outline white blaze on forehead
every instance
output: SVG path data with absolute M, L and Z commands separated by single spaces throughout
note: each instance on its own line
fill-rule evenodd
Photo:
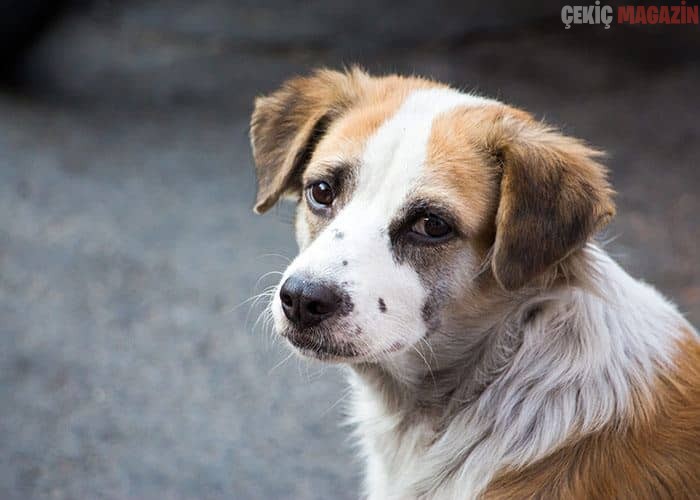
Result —
M 361 203 L 370 201 L 380 204 L 376 208 L 387 216 L 393 215 L 400 206 L 420 175 L 425 165 L 428 142 L 435 117 L 456 107 L 469 106 L 482 106 L 486 104 L 496 104 L 496 101 L 458 92 L 458 91 L 446 88 L 416 90 L 411 93 L 395 115 L 385 122 L 369 140 L 362 158 L 358 183 L 353 201 Z

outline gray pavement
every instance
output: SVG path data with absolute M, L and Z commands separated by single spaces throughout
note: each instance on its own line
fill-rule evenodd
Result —
M 366 41 L 356 43 L 347 32 L 333 44 L 333 24 L 322 32 L 291 8 L 287 24 L 262 9 L 211 1 L 186 10 L 187 2 L 100 2 L 87 13 L 70 15 L 34 49 L 21 74 L 24 87 L 0 93 L 0 499 L 162 499 L 330 499 L 357 498 L 361 468 L 341 419 L 345 387 L 338 369 L 288 359 L 285 347 L 265 333 L 244 301 L 276 281 L 269 271 L 279 271 L 294 252 L 290 206 L 260 218 L 250 214 L 255 185 L 246 132 L 252 97 L 275 87 L 286 77 L 320 64 L 359 62 L 379 72 L 398 71 L 425 74 L 517 104 L 608 151 L 620 214 L 608 233 L 610 250 L 632 274 L 651 282 L 676 301 L 694 324 L 700 325 L 700 188 L 697 90 L 700 74 L 696 50 L 674 50 L 696 40 L 682 33 L 679 41 L 637 31 L 608 33 L 591 26 L 565 32 L 555 18 L 521 26 L 490 20 L 468 22 L 462 33 L 453 21 L 441 38 L 430 37 L 431 26 L 408 22 L 400 26 L 358 25 Z M 320 10 L 323 20 L 340 24 L 337 12 Z

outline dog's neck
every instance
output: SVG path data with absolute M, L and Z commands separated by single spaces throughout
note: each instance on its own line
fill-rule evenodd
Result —
M 353 382 L 356 400 L 354 418 L 358 424 L 361 441 L 371 459 L 382 461 L 381 468 L 392 483 L 411 484 L 410 494 L 430 492 L 433 484 L 443 484 L 450 474 L 470 475 L 475 489 L 483 488 L 493 474 L 502 467 L 528 463 L 546 455 L 575 434 L 584 434 L 624 420 L 633 410 L 632 389 L 644 391 L 652 382 L 655 368 L 670 357 L 679 316 L 654 290 L 632 279 L 603 252 L 592 246 L 583 252 L 590 276 L 597 276 L 598 290 L 575 286 L 556 287 L 546 292 L 524 295 L 501 306 L 497 313 L 476 318 L 455 341 L 453 332 L 432 340 L 432 349 L 405 353 L 403 358 L 380 364 L 354 366 Z M 642 316 L 657 330 L 649 333 L 649 325 L 638 324 Z M 417 465 L 409 457 L 422 457 Z
M 453 353 L 443 352 L 442 346 L 434 347 L 424 344 L 392 360 L 379 364 L 368 363 L 354 366 L 355 371 L 363 382 L 381 396 L 387 409 L 413 418 L 423 413 L 435 417 L 448 418 L 455 410 L 470 405 L 499 374 L 508 367 L 521 345 L 524 331 L 518 321 L 505 321 L 465 336 L 465 341 L 452 347 Z M 439 336 L 448 337 L 448 334 L 436 333 L 435 337 Z

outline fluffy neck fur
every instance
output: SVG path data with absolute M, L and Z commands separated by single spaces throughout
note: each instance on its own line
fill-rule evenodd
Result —
M 656 368 L 670 362 L 679 325 L 686 324 L 676 310 L 651 288 L 631 278 L 600 249 L 590 246 L 581 252 L 579 268 L 587 276 L 586 285 L 563 285 L 519 296 L 494 299 L 487 310 L 492 313 L 469 311 L 460 320 L 461 332 L 436 334 L 431 340 L 432 350 L 424 346 L 389 363 L 354 366 L 350 376 L 355 398 L 352 414 L 368 464 L 367 487 L 370 498 L 463 498 L 483 491 L 495 474 L 507 467 L 525 465 L 548 455 L 568 441 L 611 425 L 624 426 L 633 417 L 633 395 L 652 398 L 651 386 Z

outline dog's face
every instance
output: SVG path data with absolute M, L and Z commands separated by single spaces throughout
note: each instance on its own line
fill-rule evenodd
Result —
M 352 362 L 380 361 L 408 349 L 439 331 L 458 335 L 459 313 L 488 293 L 507 294 L 537 282 L 542 275 L 585 243 L 592 233 L 611 217 L 613 209 L 603 168 L 593 160 L 596 152 L 533 121 L 529 115 L 491 100 L 468 95 L 426 80 L 395 77 L 373 78 L 357 69 L 344 74 L 324 70 L 311 77 L 290 80 L 276 94 L 257 100 L 251 132 L 259 183 L 256 211 L 265 211 L 284 194 L 298 199 L 296 227 L 301 252 L 285 271 L 271 306 L 276 329 L 304 354 L 321 359 Z

